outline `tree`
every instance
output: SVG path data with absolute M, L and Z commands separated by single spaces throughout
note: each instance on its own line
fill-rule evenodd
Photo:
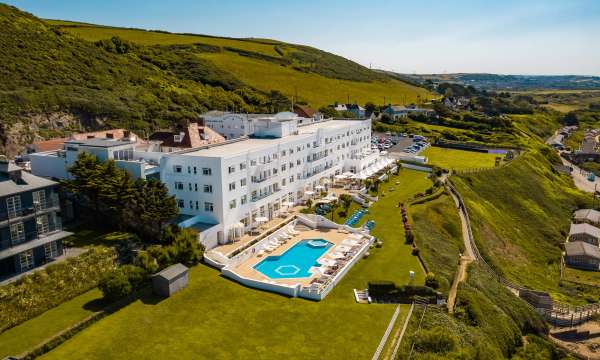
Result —
M 333 118 L 340 117 L 340 115 L 338 111 L 337 111 L 332 107 L 324 107 L 326 106 L 319 108 L 319 112 L 321 112 L 325 118 Z
M 577 114 L 574 112 L 570 112 L 566 114 L 561 121 L 563 124 L 568 126 L 577 125 L 579 122 Z
M 68 169 L 73 177 L 73 180 L 67 180 L 62 182 L 63 186 L 69 191 L 79 197 L 80 201 L 94 208 L 97 214 L 100 209 L 100 194 L 102 190 L 102 178 L 100 177 L 101 169 L 101 164 L 93 155 L 84 152 L 79 155 L 73 166 Z
M 178 208 L 175 198 L 169 194 L 165 185 L 159 181 L 154 179 L 148 180 L 139 179 L 135 181 L 134 188 L 135 189 L 127 210 L 127 219 L 131 225 L 142 238 L 152 242 L 157 242 L 161 234 L 166 223 L 176 217 L 178 213 Z
M 365 105 L 365 112 L 367 116 L 369 116 L 377 111 L 377 107 L 374 103 L 370 102 L 367 102 Z
M 348 194 L 341 194 L 339 197 L 339 201 L 344 210 L 344 214 L 345 212 L 347 214 L 352 202 L 353 201 L 351 196 Z
M 380 121 L 386 124 L 393 124 L 394 122 L 394 118 L 388 114 L 386 113 L 382 113 L 380 119 Z
M 132 293 L 132 286 L 124 272 L 118 269 L 108 274 L 104 279 L 102 279 L 98 285 L 103 294 L 104 298 L 110 301 L 115 301 L 125 297 Z

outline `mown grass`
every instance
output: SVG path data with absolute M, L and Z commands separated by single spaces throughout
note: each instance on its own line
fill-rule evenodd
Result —
M 4 332 L 0 333 L 0 359 L 10 355 L 17 355 L 29 350 L 63 330 L 68 328 L 83 320 L 98 309 L 92 304 L 99 302 L 103 296 L 97 288 L 84 293 L 45 312 L 39 316 L 25 322 Z
M 460 150 L 435 147 L 432 146 L 424 150 L 420 155 L 424 156 L 428 158 L 428 163 L 445 169 L 454 170 L 485 168 L 491 168 L 495 166 L 496 157 L 503 157 L 502 155 Z
M 306 101 L 316 108 L 337 102 L 346 103 L 349 96 L 351 102 L 362 104 L 369 102 L 380 103 L 384 96 L 392 103 L 402 102 L 405 97 L 407 102 L 416 102 L 418 95 L 424 98 L 432 96 L 424 89 L 415 87 L 395 80 L 366 82 L 359 82 L 327 78 L 317 74 L 298 71 L 288 67 L 276 66 L 269 62 L 242 56 L 229 52 L 209 54 L 203 54 L 202 58 L 210 60 L 220 68 L 229 72 L 246 84 L 263 91 L 278 90 L 289 97 L 298 95 L 298 99 Z
M 575 289 L 559 286 L 561 247 L 568 232 L 572 211 L 579 206 L 590 205 L 587 197 L 573 187 L 571 179 L 552 173 L 549 162 L 534 150 L 516 159 L 509 165 L 499 169 L 452 177 L 464 199 L 470 213 L 473 232 L 479 249 L 487 260 L 501 273 L 511 280 L 530 288 L 551 292 L 557 301 L 576 302 L 586 300 L 597 301 L 597 295 L 581 293 Z
M 186 289 L 172 297 L 161 301 L 147 294 L 137 301 L 94 324 L 44 357 L 50 359 L 160 358 L 261 359 L 363 359 L 371 357 L 385 330 L 394 310 L 395 305 L 364 305 L 355 303 L 352 289 L 366 289 L 368 280 L 387 279 L 403 284 L 409 281 L 409 269 L 417 272 L 415 282 L 422 283 L 424 278 L 416 259 L 410 252 L 410 247 L 404 244 L 404 237 L 400 228 L 398 202 L 404 201 L 416 193 L 424 191 L 431 183 L 424 173 L 403 170 L 399 176 L 381 185 L 385 195 L 371 209 L 371 215 L 377 223 L 373 233 L 384 241 L 384 247 L 372 249 L 369 257 L 358 262 L 325 300 L 318 302 L 289 298 L 248 288 L 219 276 L 218 271 L 201 265 L 190 270 L 190 284 Z M 398 321 L 402 322 L 409 306 L 403 306 Z M 392 184 L 397 190 L 393 192 L 385 191 Z M 396 186 L 394 181 L 400 181 L 404 186 Z
M 444 195 L 439 198 L 422 204 L 412 205 L 408 208 L 408 212 L 415 238 L 415 243 L 419 248 L 423 259 L 429 270 L 439 278 L 441 291 L 448 292 L 458 266 L 459 253 L 464 252 L 460 219 L 454 202 L 450 196 Z

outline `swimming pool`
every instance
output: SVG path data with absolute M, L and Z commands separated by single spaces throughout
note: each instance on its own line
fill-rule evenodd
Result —
M 308 269 L 314 266 L 321 266 L 316 262 L 333 244 L 323 239 L 307 239 L 299 242 L 282 254 L 278 256 L 269 256 L 253 267 L 255 269 L 271 279 L 293 278 L 300 278 L 312 276 Z

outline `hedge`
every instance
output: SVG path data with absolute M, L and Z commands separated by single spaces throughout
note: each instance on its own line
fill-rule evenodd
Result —
M 116 251 L 110 248 L 96 247 L 89 250 L 82 255 L 49 265 L 45 268 L 24 276 L 16 282 L 0 287 L 0 332 L 7 330 L 87 291 L 95 287 L 106 272 L 113 270 L 116 266 Z

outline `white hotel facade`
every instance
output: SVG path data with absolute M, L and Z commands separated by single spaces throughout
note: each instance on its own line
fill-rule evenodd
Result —
M 227 242 L 258 225 L 257 218 L 264 217 L 270 219 L 277 217 L 287 202 L 298 203 L 306 199 L 306 191 L 314 191 L 315 187 L 333 180 L 333 176 L 347 172 L 359 173 L 378 161 L 379 153 L 371 151 L 371 120 L 329 120 L 307 124 L 299 124 L 298 118 L 276 115 L 253 120 L 253 137 L 244 136 L 219 144 L 162 155 L 160 166 L 161 181 L 167 185 L 169 192 L 176 197 L 181 214 L 188 217 L 188 223 L 195 223 L 201 227 L 201 241 L 208 249 Z

